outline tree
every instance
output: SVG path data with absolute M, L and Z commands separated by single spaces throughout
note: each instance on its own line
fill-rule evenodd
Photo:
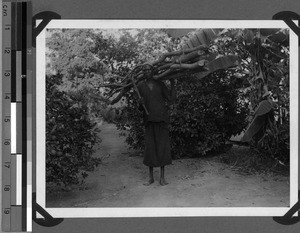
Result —
M 95 42 L 95 32 L 92 30 L 62 29 L 60 30 L 57 29 L 53 30 L 49 30 L 46 43 L 48 48 L 48 59 L 47 74 L 58 74 L 63 79 L 59 86 L 59 90 L 67 92 L 73 99 L 78 101 L 80 104 L 88 106 L 88 111 L 89 115 L 98 114 L 105 104 L 105 98 L 101 89 L 101 84 L 103 83 L 105 74 L 109 71 L 105 64 L 98 59 L 93 52 L 96 45 Z

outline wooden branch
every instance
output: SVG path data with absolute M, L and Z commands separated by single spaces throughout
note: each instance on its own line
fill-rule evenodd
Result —
M 119 91 L 125 88 L 133 86 L 132 85 L 132 83 L 129 83 L 127 84 L 122 87 L 117 88 L 114 90 Z
M 171 63 L 167 63 L 162 65 L 157 68 L 158 72 L 159 71 L 163 70 L 168 69 L 174 64 L 176 63 L 172 62 L 169 62 Z
M 172 74 L 161 77 L 157 78 L 159 79 L 155 78 L 158 80 L 162 80 L 160 81 L 165 80 L 176 79 L 186 75 L 196 74 L 196 73 L 205 71 L 205 67 L 200 67 L 200 66 L 196 69 L 191 70 L 189 69 L 183 70 L 179 70 L 176 72 L 172 73 Z
M 171 73 L 175 73 L 173 72 L 175 71 L 170 69 L 160 74 L 156 75 L 153 76 L 154 79 L 160 79 L 164 77 L 173 74 Z
M 123 84 L 115 83 L 111 83 L 109 84 L 102 84 L 98 86 L 101 87 L 112 87 L 110 88 L 117 87 L 122 87 L 122 88 L 126 86 Z
M 162 73 L 154 74 L 153 78 L 157 80 L 163 80 L 181 77 L 182 76 L 188 73 L 192 73 L 196 72 L 204 66 L 206 65 L 205 56 L 202 56 L 208 51 L 208 47 L 201 45 L 200 46 L 188 49 L 166 53 L 162 55 L 159 59 L 155 61 L 150 63 L 154 68 L 154 72 L 164 71 Z M 132 78 L 135 80 L 136 84 L 145 79 L 144 73 L 142 69 L 143 68 L 143 64 L 135 67 L 126 77 L 122 78 L 121 84 L 115 83 L 107 85 L 102 85 L 104 86 L 113 88 L 114 90 L 113 94 L 119 91 L 119 94 L 111 102 L 111 104 L 117 103 L 133 86 Z M 174 57 L 173 62 L 163 63 L 168 57 Z
M 153 66 L 158 64 L 164 61 L 167 57 L 178 56 L 184 54 L 190 53 L 197 50 L 202 50 L 206 51 L 209 49 L 206 46 L 202 45 L 200 45 L 200 46 L 184 50 L 176 51 L 171 52 L 163 54 L 159 59 L 153 62 L 151 62 L 151 66 L 152 64 Z
M 126 93 L 131 89 L 127 87 L 123 89 L 122 89 L 118 95 L 117 96 L 117 97 L 112 100 L 110 104 L 112 105 L 118 102 L 119 100 L 120 102 L 120 100 L 124 95 Z
M 195 52 L 189 53 L 188 55 L 177 58 L 174 62 L 167 63 L 160 66 L 156 69 L 159 71 L 163 70 L 168 69 L 175 64 L 189 62 L 193 62 L 193 63 L 201 59 L 205 59 L 206 57 L 205 55 L 204 57 L 202 51 L 197 51 Z
M 117 78 L 122 79 L 122 80 L 126 78 L 127 77 L 125 77 L 118 75 L 113 75 L 112 78 Z
M 170 67 L 171 70 L 178 69 L 195 69 L 201 67 L 205 65 L 205 60 L 200 60 L 200 61 L 190 64 L 175 64 Z
M 175 59 L 175 63 L 183 63 L 191 60 L 201 56 L 205 54 L 206 53 L 202 50 L 197 50 L 199 51 L 195 51 L 187 54 L 188 55 L 178 57 Z

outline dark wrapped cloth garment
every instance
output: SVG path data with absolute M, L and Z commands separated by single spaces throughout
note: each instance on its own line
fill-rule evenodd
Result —
M 151 167 L 159 167 L 171 164 L 172 163 L 171 154 L 169 132 L 168 128 L 169 118 L 166 102 L 170 100 L 170 93 L 168 89 L 163 82 L 154 80 L 150 80 L 152 87 L 151 89 L 146 82 L 147 81 L 139 83 L 138 88 L 143 99 L 146 107 L 149 113 L 149 116 L 144 113 L 145 133 L 145 140 L 144 163 L 145 165 Z
M 168 127 L 167 123 L 163 122 L 148 122 L 146 123 L 145 134 L 145 144 L 144 159 L 143 163 L 147 166 L 152 167 L 159 167 L 171 164 L 172 162 L 170 148 L 170 143 Z

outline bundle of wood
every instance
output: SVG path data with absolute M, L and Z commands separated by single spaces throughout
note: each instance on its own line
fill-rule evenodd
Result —
M 201 78 L 218 69 L 223 68 L 221 67 L 227 68 L 237 61 L 236 56 L 226 56 L 226 63 L 222 57 L 218 58 L 214 55 L 210 53 L 207 46 L 201 45 L 196 47 L 178 51 L 175 51 L 163 54 L 160 58 L 154 61 L 145 63 L 153 67 L 153 78 L 159 80 L 166 80 L 175 79 L 190 74 L 197 74 L 199 78 Z M 127 92 L 141 81 L 145 79 L 145 74 L 144 70 L 146 66 L 144 64 L 136 66 L 126 77 L 118 77 L 122 82 L 105 84 L 102 86 L 109 87 L 111 90 L 109 96 L 112 96 L 118 93 L 116 97 L 111 101 L 111 104 L 118 102 L 124 95 Z
M 193 74 L 198 78 L 202 78 L 220 69 L 227 69 L 239 65 L 239 58 L 235 55 L 229 55 L 221 56 L 220 54 L 209 52 L 209 45 L 212 40 L 216 38 L 220 30 L 204 29 L 200 29 L 194 33 L 180 51 L 175 51 L 163 54 L 159 59 L 147 63 L 153 67 L 153 78 L 159 80 L 165 80 L 176 79 L 188 75 Z M 145 78 L 144 72 L 145 64 L 136 66 L 126 77 L 117 77 L 121 81 L 117 83 L 111 83 L 103 85 L 110 88 L 110 97 L 117 96 L 112 100 L 111 104 L 118 102 L 124 95 L 127 92 Z

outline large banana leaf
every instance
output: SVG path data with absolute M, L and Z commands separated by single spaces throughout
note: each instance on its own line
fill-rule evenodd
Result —
M 242 138 L 239 140 L 242 142 L 250 142 L 253 137 L 261 130 L 265 122 L 266 116 L 262 115 L 264 116 L 259 116 L 255 117 L 251 123 L 248 127 Z
M 202 45 L 209 46 L 212 41 L 218 37 L 219 33 L 220 31 L 221 33 L 221 29 L 198 29 L 190 36 L 183 48 L 191 48 L 196 47 Z
M 203 78 L 212 73 L 218 70 L 225 69 L 227 69 L 231 67 L 238 66 L 239 64 L 239 60 L 238 56 L 232 55 L 228 55 L 226 56 L 220 57 L 213 60 L 208 63 L 206 67 L 208 71 L 196 73 L 196 77 L 199 78 Z
M 265 101 L 260 102 L 254 114 L 254 118 L 253 119 L 249 125 L 245 133 L 241 139 L 241 142 L 248 142 L 261 130 L 264 125 L 266 121 L 265 122 L 268 113 L 273 110 L 274 105 L 272 101 L 268 100 L 263 100 Z
M 239 61 L 238 56 L 233 55 L 229 55 L 220 57 L 219 58 L 217 54 L 209 54 L 211 55 L 207 57 L 208 61 L 206 67 L 205 65 L 206 70 L 198 73 L 195 75 L 199 78 L 203 78 L 214 72 L 218 70 L 225 69 L 239 65 Z M 192 35 L 190 35 L 189 39 L 188 39 L 183 47 L 183 49 L 193 48 L 202 45 L 209 46 L 213 40 L 215 40 L 223 29 L 199 29 L 195 31 L 194 31 Z
M 260 29 L 260 31 L 261 35 L 266 37 L 267 39 L 272 41 L 273 42 L 282 44 L 284 43 L 289 44 L 288 31 L 284 29 L 278 29 L 274 28 L 276 29 Z

